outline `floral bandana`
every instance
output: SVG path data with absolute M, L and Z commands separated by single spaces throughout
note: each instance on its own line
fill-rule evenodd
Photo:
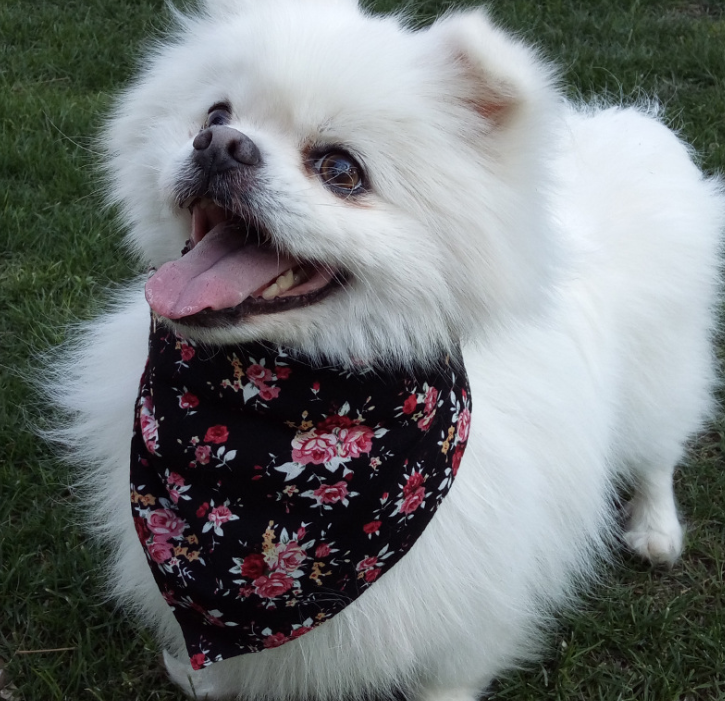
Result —
M 451 486 L 465 447 L 470 427 L 470 395 L 462 362 L 445 358 L 431 371 L 389 373 L 367 368 L 351 370 L 333 366 L 315 366 L 307 359 L 261 342 L 212 349 L 189 340 L 154 321 L 136 411 L 131 464 L 131 501 L 136 528 L 155 580 L 182 629 L 193 668 L 200 668 L 225 658 L 279 646 L 302 635 L 334 616 L 395 564 L 415 543 Z

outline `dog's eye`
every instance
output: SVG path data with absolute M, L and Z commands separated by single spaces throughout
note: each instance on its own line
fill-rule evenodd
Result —
M 213 106 L 210 109 L 203 128 L 207 128 L 216 125 L 225 125 L 230 121 L 231 111 L 230 107 L 225 103 L 218 103 Z
M 359 193 L 365 186 L 362 168 L 349 154 L 341 151 L 331 151 L 316 159 L 313 165 L 324 184 L 334 192 L 345 196 Z

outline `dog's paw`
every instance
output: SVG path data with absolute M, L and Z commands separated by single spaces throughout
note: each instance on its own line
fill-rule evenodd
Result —
M 629 516 L 626 529 L 623 537 L 629 548 L 641 557 L 657 565 L 672 566 L 679 557 L 682 551 L 684 530 L 680 523 L 674 508 L 670 509 L 655 508 L 650 504 L 635 499 L 628 504 Z

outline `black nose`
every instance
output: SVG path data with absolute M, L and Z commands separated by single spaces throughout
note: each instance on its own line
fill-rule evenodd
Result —
M 260 162 L 261 158 L 259 150 L 253 141 L 243 133 L 231 127 L 224 125 L 214 125 L 204 129 L 193 139 L 193 159 L 205 172 L 207 176 L 233 169 L 238 168 L 242 165 L 254 166 Z

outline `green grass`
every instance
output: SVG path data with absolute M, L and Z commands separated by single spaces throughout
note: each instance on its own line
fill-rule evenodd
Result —
M 67 322 L 91 316 L 102 305 L 105 287 L 133 275 L 133 265 L 118 248 L 119 238 L 110 214 L 101 210 L 93 140 L 112 93 L 129 77 L 145 40 L 165 26 L 162 0 L 73 0 L 66 2 L 6 0 L 0 6 L 0 300 L 0 656 L 24 701 L 121 701 L 181 698 L 163 676 L 151 638 L 100 598 L 102 583 L 96 569 L 103 556 L 77 526 L 85 506 L 67 489 L 68 472 L 26 428 L 35 402 L 21 373 L 42 381 L 42 367 L 35 355 L 63 340 Z M 655 571 L 623 555 L 576 613 L 563 618 L 545 661 L 496 684 L 492 695 L 497 700 L 713 701 L 725 698 L 725 613 L 723 603 L 725 476 L 722 468 L 725 424 L 721 418 L 693 447 L 691 462 L 678 476 L 677 491 L 689 526 L 685 558 L 671 571 Z M 659 95 L 673 124 L 700 152 L 704 169 L 713 172 L 725 166 L 725 3 L 664 0 L 617 2 L 558 0 L 493 0 L 494 16 L 538 45 L 559 64 L 572 96 L 606 92 L 615 99 Z M 443 2 L 417 2 L 415 12 L 423 19 L 444 8 Z M 377 9 L 393 9 L 399 3 L 379 0 Z

